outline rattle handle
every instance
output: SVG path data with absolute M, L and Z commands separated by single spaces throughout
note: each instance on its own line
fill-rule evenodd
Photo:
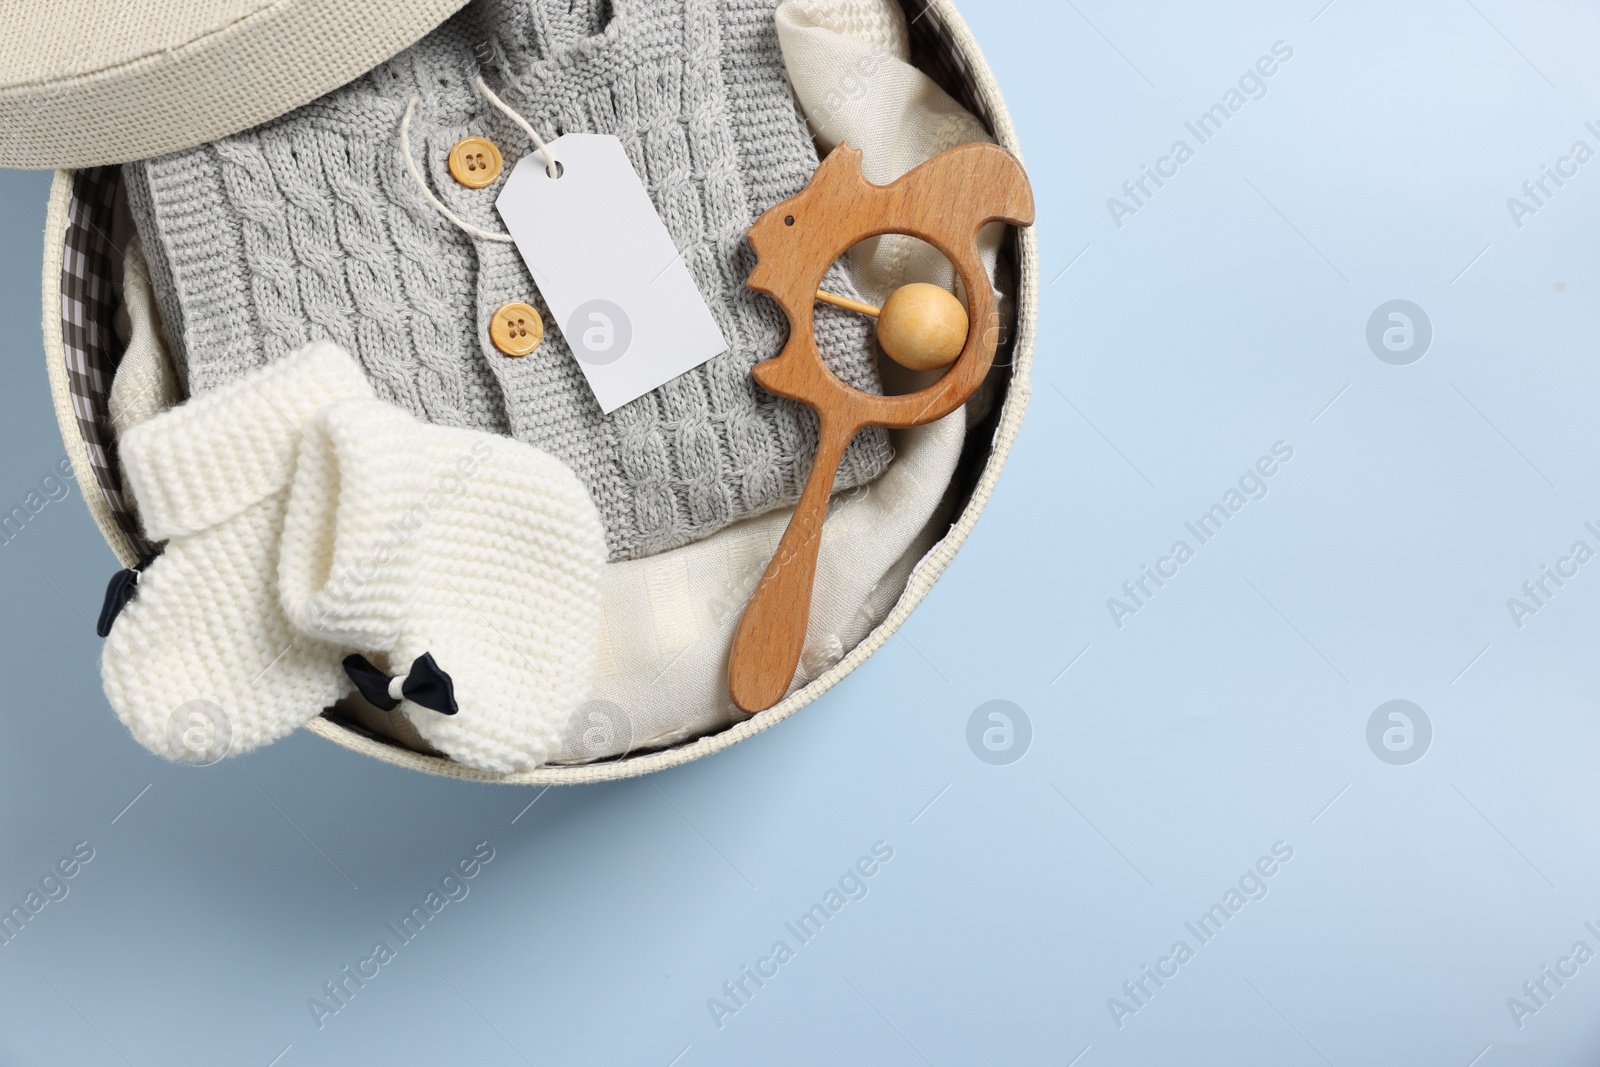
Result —
M 780 702 L 792 682 L 804 647 L 822 532 L 836 472 L 853 434 L 836 433 L 826 423 L 822 424 L 817 453 L 808 482 L 778 548 L 748 604 L 732 643 L 728 685 L 735 704 L 749 715 L 767 709 Z

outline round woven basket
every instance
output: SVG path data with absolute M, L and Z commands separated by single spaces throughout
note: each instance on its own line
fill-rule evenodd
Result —
M 84 498 L 107 543 L 125 567 L 149 554 L 136 511 L 123 489 L 107 415 L 107 398 L 121 349 L 112 324 L 117 308 L 112 231 L 116 202 L 122 193 L 119 167 L 56 170 L 46 222 L 43 285 L 43 332 L 49 379 L 59 427 Z M 1030 377 L 1038 307 L 1039 269 L 1035 230 L 1014 231 L 1002 252 L 1017 283 L 1014 324 L 996 361 L 1000 401 L 987 421 L 974 429 L 970 446 L 956 477 L 964 496 L 949 532 L 915 569 L 900 599 L 881 625 L 831 669 L 771 709 L 716 734 L 674 747 L 584 766 L 543 768 L 507 776 L 493 775 L 412 750 L 369 732 L 331 708 L 305 728 L 354 752 L 423 773 L 478 781 L 532 785 L 571 784 L 622 779 L 664 770 L 716 753 L 782 722 L 823 695 L 882 646 L 918 606 L 966 540 L 993 491 L 1023 419 L 1031 392 Z M 903 0 L 911 27 L 914 62 L 982 121 L 1001 146 L 1022 158 L 1015 132 L 994 76 L 951 0 Z

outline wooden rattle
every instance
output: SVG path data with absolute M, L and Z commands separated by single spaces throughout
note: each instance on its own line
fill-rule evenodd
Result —
M 804 643 L 823 524 L 837 469 L 851 440 L 865 427 L 907 428 L 934 422 L 958 409 L 978 390 L 992 366 L 999 336 L 996 298 L 978 252 L 979 232 L 994 220 L 1027 227 L 1035 219 L 1031 188 L 1021 162 L 996 144 L 968 144 L 940 154 L 886 187 L 874 185 L 862 176 L 860 151 L 842 144 L 826 158 L 804 190 L 760 216 L 748 234 L 759 261 L 746 284 L 773 297 L 790 321 L 790 337 L 779 357 L 756 365 L 752 376 L 767 391 L 808 405 L 819 415 L 819 441 L 811 474 L 781 543 L 750 600 L 733 641 L 729 670 L 729 691 L 737 707 L 752 714 L 776 705 L 791 685 Z M 952 262 L 968 296 L 963 348 L 953 360 L 928 365 L 950 367 L 934 385 L 903 396 L 876 396 L 846 385 L 829 370 L 816 345 L 813 316 L 824 272 L 840 256 L 861 241 L 884 234 L 906 234 L 930 243 Z M 909 359 L 941 359 L 940 337 L 950 331 L 949 305 L 929 310 L 927 294 L 914 290 L 896 307 L 899 290 L 879 313 L 881 339 L 886 319 L 901 355 Z

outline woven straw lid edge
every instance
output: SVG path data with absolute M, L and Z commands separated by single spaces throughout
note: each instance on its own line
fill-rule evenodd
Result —
M 127 162 L 190 148 L 276 118 L 352 80 L 420 39 L 461 7 L 467 0 L 388 0 L 371 6 L 346 0 L 279 0 L 171 48 L 129 43 L 125 59 L 102 64 L 89 71 L 8 84 L 0 69 L 0 166 L 23 168 L 79 168 Z M 61 7 L 50 5 L 55 15 L 44 25 L 8 19 L 0 34 L 45 35 L 37 47 L 47 50 L 61 36 L 94 31 L 60 15 Z

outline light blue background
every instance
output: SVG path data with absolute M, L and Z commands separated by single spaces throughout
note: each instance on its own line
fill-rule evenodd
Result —
M 726 755 L 643 781 L 542 793 L 431 780 L 356 757 L 307 735 L 204 771 L 159 762 L 130 741 L 100 696 L 92 618 L 113 564 L 77 497 L 51 505 L 0 552 L 4 740 L 0 744 L 0 901 L 11 904 L 80 839 L 96 856 L 11 944 L 0 948 L 0 1064 L 174 1063 L 969 1064 L 1580 1065 L 1600 1055 L 1600 961 L 1590 962 L 1519 1029 L 1506 1003 L 1600 922 L 1597 561 L 1518 629 L 1505 603 L 1600 519 L 1600 450 L 1597 446 L 1600 161 L 1591 162 L 1519 229 L 1505 202 L 1600 120 L 1600 14 L 1575 2 L 1314 0 L 1196 5 L 968 0 L 961 4 L 1008 94 L 1038 194 L 1045 277 L 1034 404 L 1004 481 L 968 546 L 901 636 L 819 704 Z M 37 269 L 47 176 L 1 174 L 0 503 L 9 509 L 62 454 L 40 357 Z M 1115 627 L 1105 603 L 1279 440 L 1295 457 L 1138 615 Z M 306 1004 L 480 840 L 496 857 L 435 920 L 319 1031 Z M 895 853 L 853 901 L 719 1029 L 706 1006 L 849 868 L 879 840 Z M 1152 163 L 1277 40 L 1294 56 L 1148 204 L 1116 227 L 1105 201 Z M 1294 859 L 1120 1029 L 1106 1003 L 1159 956 L 1278 841 Z M 1401 368 L 1375 359 L 1363 336 L 1372 310 L 1397 297 L 1423 306 L 1436 333 L 1425 359 Z M 991 699 L 1014 700 L 1032 720 L 1032 748 L 1010 767 L 980 763 L 965 741 L 968 715 Z M 1367 748 L 1367 717 L 1391 698 L 1424 707 L 1435 735 L 1420 763 L 1391 767 Z

